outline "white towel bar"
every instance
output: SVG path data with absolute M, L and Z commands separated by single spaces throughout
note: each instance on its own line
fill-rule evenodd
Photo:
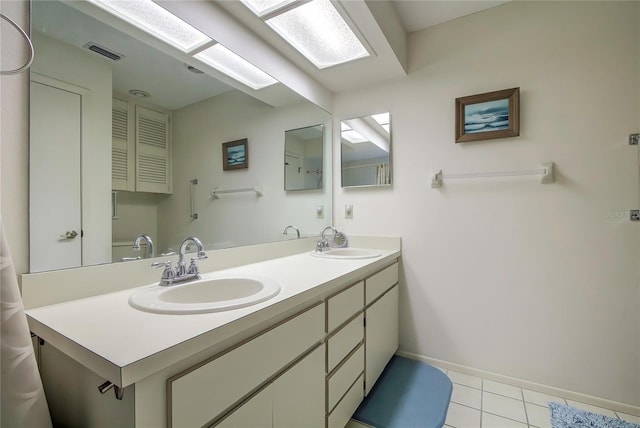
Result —
M 234 193 L 249 192 L 255 192 L 258 197 L 264 196 L 263 189 L 263 185 L 259 185 L 254 187 L 248 188 L 221 190 L 217 188 L 213 189 L 210 193 L 213 198 L 218 198 L 220 194 Z
M 554 183 L 554 162 L 542 162 L 539 168 L 527 170 L 508 171 L 490 172 L 470 173 L 448 174 L 444 174 L 442 170 L 439 170 L 433 173 L 431 177 L 431 188 L 438 188 L 442 186 L 442 181 L 445 179 L 459 179 L 482 178 L 514 176 L 541 175 L 540 183 L 543 184 Z

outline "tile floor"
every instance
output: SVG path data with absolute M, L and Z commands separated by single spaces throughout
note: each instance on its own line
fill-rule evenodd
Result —
M 547 402 L 553 401 L 635 423 L 640 425 L 640 417 L 625 414 L 608 409 L 598 407 L 509 385 L 488 380 L 449 370 L 440 369 L 447 374 L 453 383 L 453 391 L 444 427 L 455 428 L 550 428 L 550 420 Z

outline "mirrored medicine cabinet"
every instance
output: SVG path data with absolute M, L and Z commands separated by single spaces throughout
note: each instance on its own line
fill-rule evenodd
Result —
M 389 112 L 382 113 L 342 120 L 340 133 L 341 161 L 341 182 L 343 187 L 390 186 L 392 182 L 391 141 L 391 116 Z

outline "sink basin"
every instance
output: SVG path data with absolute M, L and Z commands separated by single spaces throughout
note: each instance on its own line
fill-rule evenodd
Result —
M 344 259 L 358 259 L 373 258 L 382 255 L 378 252 L 366 249 L 350 248 L 336 248 L 328 250 L 321 252 L 311 252 L 311 256 L 321 258 Z
M 250 306 L 267 300 L 280 293 L 280 285 L 272 279 L 260 276 L 250 275 L 242 276 L 226 276 L 222 277 L 206 276 L 198 280 L 170 286 L 153 285 L 139 289 L 130 296 L 129 303 L 132 307 L 143 311 L 156 313 L 187 314 L 218 312 Z

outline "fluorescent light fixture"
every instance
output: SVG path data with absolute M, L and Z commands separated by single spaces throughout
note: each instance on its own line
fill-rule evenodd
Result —
M 197 59 L 255 90 L 277 83 L 277 80 L 223 46 L 218 43 L 193 56 Z
M 188 52 L 204 44 L 212 41 L 212 39 L 150 0 L 88 0 L 92 3 L 121 18 L 133 25 L 168 43 L 184 52 Z
M 321 69 L 369 56 L 369 53 L 343 18 L 329 0 L 315 0 L 304 2 L 281 1 L 273 0 L 242 0 L 245 4 L 264 20 L 275 31 L 317 67 Z
M 269 12 L 274 10 L 278 10 L 292 3 L 297 0 L 241 0 L 244 4 L 248 6 L 256 15 L 262 17 Z

